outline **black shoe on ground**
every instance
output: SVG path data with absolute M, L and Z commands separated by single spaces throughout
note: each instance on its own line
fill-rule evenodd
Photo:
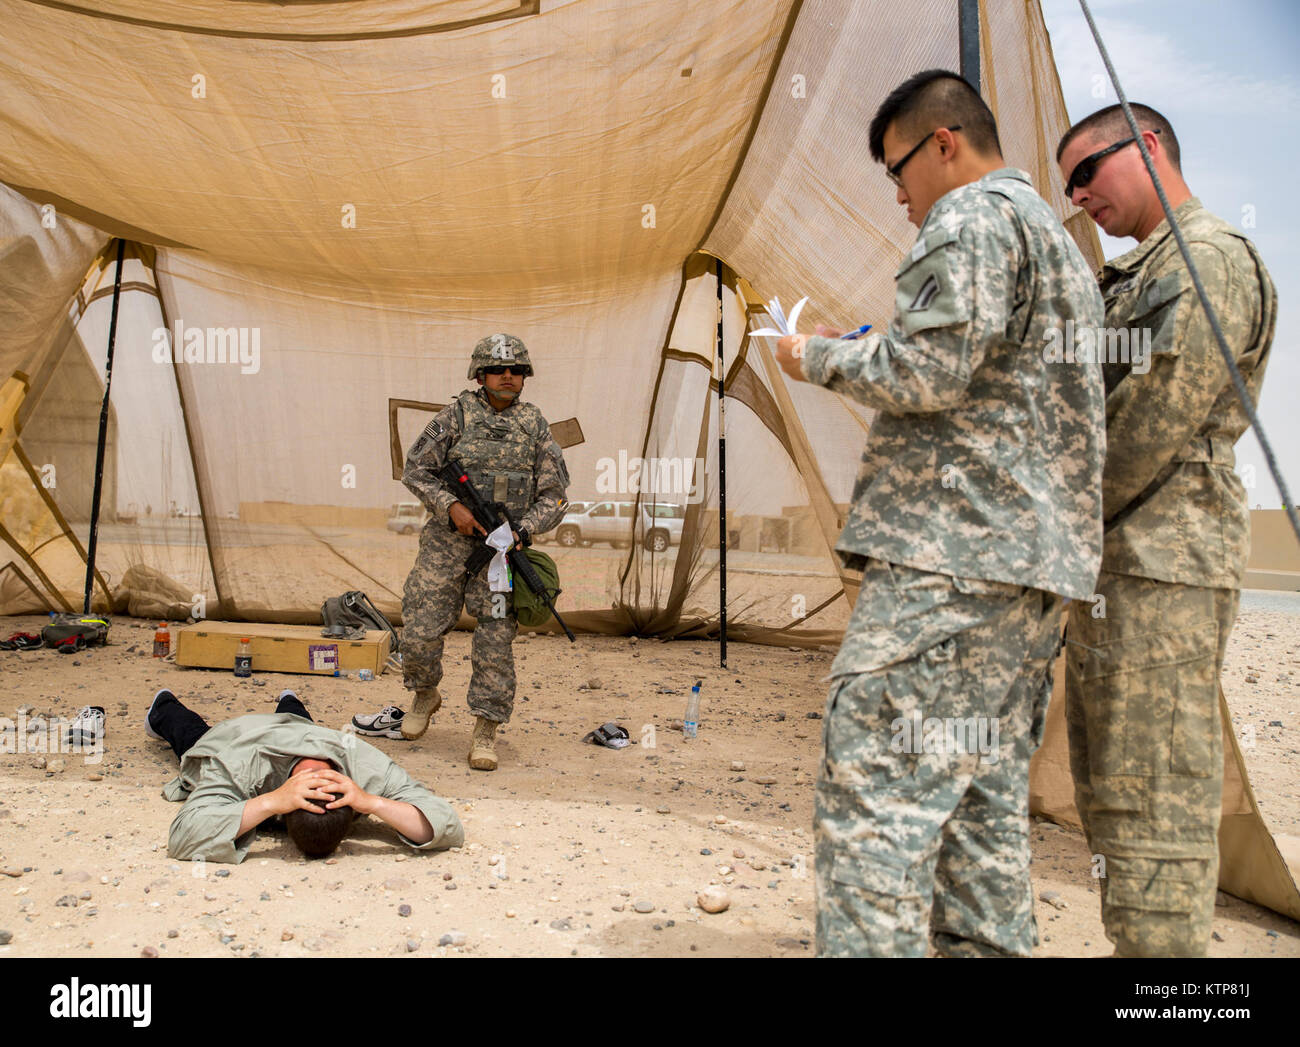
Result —
M 145 730 L 148 736 L 160 741 L 166 741 L 166 739 L 155 730 L 151 724 L 151 718 L 158 703 L 165 695 L 167 699 L 176 700 L 175 695 L 168 688 L 163 688 L 157 692 L 146 715 L 144 723 Z

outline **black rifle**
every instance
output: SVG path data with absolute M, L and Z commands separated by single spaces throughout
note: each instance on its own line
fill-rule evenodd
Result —
M 502 502 L 487 502 L 472 485 L 464 468 L 457 462 L 449 460 L 436 473 L 456 494 L 460 502 L 468 508 L 476 522 L 489 534 L 504 522 L 515 532 L 520 530 L 509 511 Z M 570 641 L 576 643 L 576 638 L 555 608 L 554 600 L 562 590 L 548 591 L 522 548 L 512 545 L 506 556 L 514 575 L 542 600 Z M 466 562 L 466 577 L 474 577 L 495 554 L 491 547 L 484 544 L 476 548 Z M 526 532 L 520 537 L 524 545 L 531 544 L 531 537 Z

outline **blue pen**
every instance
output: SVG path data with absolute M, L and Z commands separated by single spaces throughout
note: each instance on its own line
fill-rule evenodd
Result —
M 838 336 L 843 340 L 850 340 L 855 339 L 865 334 L 872 328 L 873 324 L 865 324 L 852 331 Z

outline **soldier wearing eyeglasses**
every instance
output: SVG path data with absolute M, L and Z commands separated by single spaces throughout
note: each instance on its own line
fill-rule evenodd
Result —
M 486 568 L 467 581 L 465 562 L 485 537 L 484 530 L 436 473 L 451 458 L 460 463 L 483 498 L 504 503 L 518 523 L 517 539 L 552 529 L 564 515 L 569 478 L 560 447 L 551 434 L 546 420 L 536 406 L 520 400 L 525 378 L 534 374 L 525 345 L 514 335 L 495 334 L 477 342 L 467 374 L 480 388 L 466 390 L 434 417 L 407 455 L 402 480 L 432 514 L 422 531 L 416 562 L 406 581 L 403 602 L 404 629 L 402 639 L 404 684 L 415 693 L 412 707 L 401 720 L 403 738 L 420 738 L 442 701 L 437 687 L 442 677 L 443 636 L 457 623 L 462 606 L 477 619 L 471 646 L 472 671 L 467 702 L 476 719 L 468 760 L 472 769 L 496 770 L 495 731 L 511 717 L 516 687 L 512 645 L 518 627 L 510 593 L 491 593 Z
M 777 359 L 792 378 L 814 382 L 877 409 L 837 550 L 846 565 L 863 570 L 863 582 L 832 672 L 816 798 L 817 941 L 822 955 L 925 955 L 929 940 L 943 956 L 1028 956 L 1038 941 L 1029 873 L 1028 764 L 1042 737 L 1064 600 L 1092 593 L 1101 554 L 1100 480 L 1104 449 L 1103 391 L 1099 367 L 1053 365 L 1043 353 L 1053 331 L 1101 324 L 1102 302 L 1086 260 L 1025 173 L 1004 165 L 993 115 L 978 94 L 957 75 L 937 69 L 911 78 L 887 97 L 871 122 L 869 141 L 919 234 L 897 268 L 893 320 L 886 328 L 853 341 L 823 327 L 819 337 L 781 339 Z
M 1106 263 L 1098 274 L 1109 328 L 1150 340 L 1150 358 L 1144 365 L 1105 363 L 1107 450 L 1102 488 L 1105 533 L 1096 600 L 1071 605 L 1067 631 L 1067 718 L 1077 806 L 1093 851 L 1105 858 L 1101 916 L 1120 956 L 1202 956 L 1208 948 L 1215 897 L 1224 759 L 1218 681 L 1249 554 L 1249 515 L 1232 448 L 1249 423 L 1130 126 L 1118 104 L 1084 118 L 1064 135 L 1056 153 L 1069 198 L 1111 236 L 1138 240 L 1136 248 Z M 1167 119 L 1145 105 L 1130 108 L 1252 400 L 1257 401 L 1275 325 L 1276 295 L 1270 278 L 1252 242 L 1204 208 L 1182 179 L 1178 141 Z

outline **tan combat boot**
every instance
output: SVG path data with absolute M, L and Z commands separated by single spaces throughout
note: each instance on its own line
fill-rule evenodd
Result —
M 482 717 L 477 717 L 468 758 L 470 767 L 474 769 L 491 771 L 497 768 L 498 762 L 494 747 L 497 723 Z
M 443 701 L 436 687 L 430 690 L 416 690 L 412 709 L 405 714 L 401 723 L 401 732 L 404 739 L 411 740 L 417 739 L 425 733 L 432 715 L 437 711 Z

